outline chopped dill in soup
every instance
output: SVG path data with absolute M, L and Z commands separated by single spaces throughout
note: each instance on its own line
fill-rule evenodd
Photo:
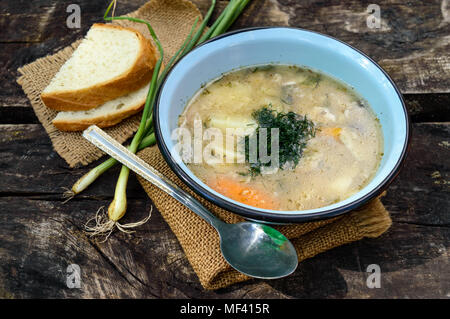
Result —
M 179 119 L 179 128 L 186 130 L 189 134 L 180 137 L 182 158 L 195 175 L 214 190 L 234 200 L 255 207 L 277 210 L 302 210 L 318 208 L 344 200 L 363 188 L 375 175 L 382 157 L 383 145 L 382 131 L 378 120 L 367 102 L 345 84 L 321 73 L 300 67 L 288 65 L 266 65 L 255 67 L 249 67 L 230 72 L 201 88 L 188 104 Z M 189 140 L 186 136 L 194 136 L 193 141 Z

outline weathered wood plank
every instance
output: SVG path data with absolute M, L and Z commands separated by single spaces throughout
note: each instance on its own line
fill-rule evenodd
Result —
M 97 205 L 106 204 L 106 201 L 86 202 L 74 202 L 69 206 L 64 206 L 59 202 L 3 197 L 0 202 L 12 209 L 13 214 L 2 213 L 0 217 L 3 223 L 1 239 L 2 245 L 0 252 L 2 260 L 2 269 L 1 288 L 2 294 L 9 294 L 15 298 L 38 296 L 55 297 L 79 297 L 96 298 L 107 297 L 111 298 L 124 297 L 143 297 L 142 292 L 144 287 L 135 287 L 143 285 L 122 267 L 118 267 L 110 258 L 121 258 L 124 264 L 129 250 L 123 249 L 118 256 L 104 254 L 103 249 L 109 250 L 113 247 L 122 248 L 123 244 L 113 238 L 105 244 L 98 244 L 88 238 L 82 230 L 85 223 L 93 213 L 89 208 L 94 209 Z M 83 289 L 68 289 L 66 285 L 66 267 L 71 264 L 79 264 L 81 269 Z M 141 201 L 131 201 L 131 210 L 149 210 L 148 204 Z M 158 224 L 153 222 L 148 224 L 155 236 L 162 235 L 153 227 Z M 131 246 L 139 246 L 139 237 L 134 237 Z M 127 238 L 122 238 L 126 247 Z M 147 297 L 151 297 L 153 293 L 149 292 Z
M 418 0 L 401 3 L 391 0 L 380 1 L 382 25 L 381 29 L 369 29 L 366 24 L 368 5 L 372 2 L 355 0 L 343 2 L 335 0 L 326 2 L 320 1 L 262 0 L 252 2 L 231 29 L 253 26 L 286 25 L 305 28 L 331 35 L 345 41 L 367 53 L 382 65 L 398 84 L 403 93 L 450 93 L 450 67 L 449 18 L 450 14 L 448 0 L 423 2 Z M 28 104 L 15 80 L 17 68 L 38 58 L 54 52 L 84 35 L 93 22 L 100 21 L 106 4 L 102 2 L 78 1 L 82 14 L 81 29 L 69 29 L 66 25 L 67 14 L 66 7 L 73 2 L 66 0 L 48 2 L 46 1 L 3 1 L 0 5 L 0 29 L 5 30 L 14 30 L 14 32 L 2 32 L 0 36 L 2 47 L 0 54 L 0 77 L 3 89 L 0 95 L 0 105 L 11 106 Z M 143 4 L 146 0 L 121 1 L 117 9 L 117 14 L 129 12 Z M 204 13 L 210 4 L 209 0 L 194 0 Z M 219 1 L 215 15 L 225 6 L 226 1 Z
M 29 43 L 9 43 L 7 44 L 1 44 L 0 57 L 0 81 L 2 88 L 0 95 L 0 109 L 4 106 L 10 107 L 13 106 L 27 107 L 31 106 L 23 91 L 16 81 L 19 74 L 16 70 L 21 66 L 32 62 L 38 58 L 48 54 L 47 45 L 37 44 L 36 46 Z
M 387 297 L 410 297 L 445 298 L 449 291 L 448 280 L 449 273 L 447 249 L 450 243 L 450 215 L 447 210 L 450 199 L 448 184 L 449 173 L 449 124 L 416 124 L 413 128 L 413 139 L 410 153 L 403 171 L 391 187 L 383 201 L 391 212 L 394 223 L 389 232 L 378 239 L 362 241 L 327 252 L 301 264 L 293 276 L 275 281 L 250 281 L 211 293 L 203 290 L 172 233 L 158 212 L 154 211 L 151 220 L 133 235 L 114 233 L 107 243 L 96 243 L 86 237 L 82 231 L 84 224 L 100 206 L 109 205 L 116 175 L 105 176 L 82 196 L 65 204 L 61 200 L 62 187 L 72 184 L 86 169 L 71 170 L 52 152 L 50 144 L 40 125 L 0 125 L 0 204 L 3 208 L 0 217 L 0 257 L 3 261 L 0 266 L 0 295 L 6 297 L 101 297 L 226 298 L 282 298 L 286 297 L 303 298 L 327 297 L 332 298 Z M 151 203 L 132 177 L 129 189 L 129 208 L 124 223 L 141 219 L 151 209 Z M 72 263 L 79 264 L 82 270 L 83 289 L 68 289 L 65 285 L 66 267 Z M 382 272 L 382 289 L 368 289 L 365 283 L 367 266 L 374 263 L 380 265 Z
M 450 288 L 447 280 L 449 275 L 448 252 L 450 227 L 428 227 L 399 223 L 395 223 L 388 233 L 377 239 L 365 240 L 335 249 L 303 262 L 291 277 L 272 281 L 253 280 L 213 292 L 203 290 L 172 232 L 155 210 L 150 221 L 131 235 L 114 232 L 106 243 L 99 243 L 89 239 L 82 231 L 84 224 L 98 205 L 105 205 L 107 201 L 77 201 L 64 205 L 59 202 L 13 197 L 0 197 L 0 204 L 4 208 L 0 216 L 0 259 L 0 296 L 16 298 L 30 297 L 87 298 L 251 298 L 362 298 L 378 297 L 391 298 L 445 298 Z M 150 201 L 132 200 L 124 222 L 134 221 L 143 217 L 150 208 Z M 367 266 L 374 263 L 380 265 L 382 273 L 382 289 L 370 289 L 366 287 Z M 66 269 L 69 264 L 77 264 L 81 267 L 82 280 L 80 289 L 68 289 L 66 285 Z
M 73 40 L 85 34 L 92 24 L 96 22 L 102 22 L 104 13 L 109 1 L 99 1 L 79 0 L 75 2 L 68 0 L 39 0 L 31 1 L 16 0 L 12 1 L 2 1 L 0 4 L 0 28 L 3 30 L 11 30 L 8 32 L 1 32 L 0 37 L 0 43 L 42 43 L 56 38 L 60 42 L 68 44 L 68 41 Z M 125 1 L 120 1 L 116 9 L 116 15 L 127 13 L 135 10 L 145 3 L 147 0 L 129 0 Z M 73 11 L 66 12 L 70 4 L 75 4 L 79 6 L 81 11 L 80 28 L 69 28 L 66 22 L 68 17 Z
M 98 205 L 106 205 L 108 201 L 77 201 L 65 206 L 59 202 L 8 197 L 1 197 L 0 204 L 10 210 L 10 214 L 3 212 L 0 216 L 1 268 L 0 285 L 0 297 L 12 297 L 16 298 L 46 296 L 44 297 L 109 298 L 147 298 L 226 297 L 241 296 L 248 292 L 247 286 L 221 295 L 203 290 L 182 251 L 175 237 L 158 213 L 154 212 L 150 222 L 139 228 L 135 234 L 114 233 L 107 242 L 101 243 L 91 239 L 84 234 L 83 229 L 84 225 Z M 124 223 L 143 218 L 151 208 L 149 200 L 132 200 Z M 66 269 L 69 264 L 78 264 L 81 269 L 82 289 L 68 289 L 66 285 Z M 280 293 L 272 289 L 265 289 L 265 297 L 280 297 Z
M 413 122 L 446 122 L 450 121 L 450 93 L 445 93 L 441 94 L 407 94 L 403 95 L 407 109 Z M 0 124 L 35 124 L 39 122 L 32 108 L 30 107 L 29 102 L 17 86 L 14 82 L 12 86 L 4 85 L 10 88 L 13 95 L 4 98 L 4 101 L 0 100 Z M 20 104 L 13 105 L 12 107 L 10 103 L 7 103 L 13 101 Z M 2 101 L 7 104 L 2 105 Z
M 398 221 L 437 225 L 450 225 L 450 215 L 448 211 L 448 204 L 450 200 L 449 182 L 450 178 L 450 124 L 430 124 L 413 124 L 411 145 L 405 165 L 399 176 L 390 187 L 387 195 L 384 199 L 393 215 L 398 215 Z M 51 144 L 43 129 L 40 125 L 0 125 L 0 153 L 2 154 L 0 162 L 0 194 L 16 195 L 21 194 L 49 200 L 62 200 L 63 187 L 69 187 L 90 168 L 97 164 L 92 164 L 87 168 L 69 169 L 67 165 L 52 149 Z M 110 173 L 104 175 L 84 193 L 80 194 L 81 198 L 103 199 L 112 197 L 119 167 L 112 169 Z M 128 185 L 128 194 L 130 198 L 145 199 L 145 194 L 133 175 Z
M 267 0 L 254 2 L 243 18 L 238 21 L 234 27 L 241 27 L 245 25 L 274 25 L 272 17 L 279 19 L 277 25 L 286 25 L 308 29 L 330 35 L 346 42 L 358 48 L 380 63 L 397 83 L 403 93 L 437 93 L 450 92 L 450 6 L 448 0 L 441 0 L 425 1 L 415 0 L 406 2 L 400 2 L 393 0 L 385 0 L 376 2 L 380 9 L 380 28 L 369 28 L 367 22 L 369 16 L 368 7 L 373 1 L 352 0 L 343 2 L 338 0 L 325 1 Z
M 286 295 L 297 298 L 448 298 L 449 285 L 447 281 L 450 274 L 448 249 L 449 245 L 449 228 L 435 228 L 404 224 L 400 224 L 395 222 L 387 233 L 376 239 L 367 239 L 326 252 L 303 262 L 292 276 L 282 280 L 266 282 L 272 287 Z M 368 274 L 367 267 L 372 264 L 378 264 L 381 269 L 381 289 L 369 289 L 366 284 Z
M 0 106 L 0 124 L 38 124 L 40 123 L 36 115 L 31 107 L 25 106 Z
M 390 187 L 383 201 L 389 208 L 390 212 L 397 222 L 414 223 L 421 225 L 440 226 L 450 226 L 450 211 L 449 207 L 450 197 L 450 123 L 429 123 L 427 124 L 414 124 L 412 128 L 412 140 L 405 164 L 398 177 Z
M 102 160 L 81 169 L 70 169 L 63 159 L 53 151 L 51 142 L 40 124 L 30 125 L 0 125 L 0 193 L 13 194 L 22 194 L 26 196 L 45 196 L 54 200 L 62 200 L 62 194 L 65 188 L 70 188 L 73 183 L 91 168 L 99 164 Z M 115 183 L 121 167 L 117 166 L 103 176 L 83 194 L 79 197 L 110 198 L 114 192 Z M 128 188 L 128 197 L 135 197 L 144 198 L 145 194 L 134 176 L 130 177 Z
M 413 122 L 450 122 L 450 93 L 445 93 L 443 94 L 409 94 L 403 95 L 410 117 Z
M 5 44 L 0 52 L 0 82 L 2 85 L 2 89 L 0 93 L 0 124 L 21 124 L 38 123 L 28 100 L 20 87 L 16 82 L 17 74 L 17 68 L 38 58 L 48 53 L 48 41 L 46 45 L 41 44 L 37 45 L 26 43 L 16 44 Z M 414 121 L 418 122 L 429 121 L 450 121 L 450 93 L 443 93 L 441 94 L 405 94 L 404 97 L 407 107 Z M 53 40 L 53 45 L 58 46 L 57 41 Z
M 0 82 L 2 86 L 2 92 L 0 92 L 0 106 L 24 106 L 29 104 L 21 89 L 16 82 L 18 68 L 39 58 L 53 53 L 69 45 L 76 40 L 84 36 L 92 24 L 96 22 L 103 22 L 103 13 L 109 1 L 96 1 L 82 0 L 76 2 L 81 8 L 81 21 L 80 28 L 67 28 L 66 20 L 70 13 L 66 12 L 67 7 L 75 2 L 68 0 L 49 1 L 39 0 L 37 1 L 1 1 L 0 6 L 0 30 L 8 30 L 0 34 L 0 41 L 2 49 L 0 53 Z M 116 11 L 117 15 L 134 11 L 146 2 L 145 0 L 130 0 L 121 2 Z

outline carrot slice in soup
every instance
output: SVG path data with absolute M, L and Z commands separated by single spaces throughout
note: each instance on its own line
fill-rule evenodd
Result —
M 262 191 L 249 186 L 229 178 L 221 177 L 207 184 L 213 188 L 213 189 L 225 196 L 242 203 L 251 206 L 266 209 L 277 209 L 278 206 L 274 198 L 268 194 Z
M 318 132 L 319 135 L 328 136 L 333 137 L 336 141 L 340 141 L 339 137 L 341 133 L 342 129 L 343 128 L 335 127 L 322 127 Z

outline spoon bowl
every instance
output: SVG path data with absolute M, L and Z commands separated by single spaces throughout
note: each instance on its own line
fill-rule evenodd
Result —
M 234 268 L 242 273 L 256 278 L 273 279 L 287 276 L 294 272 L 298 264 L 298 260 L 296 250 L 290 241 L 282 234 L 273 228 L 266 225 L 250 222 L 243 222 L 235 224 L 225 224 L 218 229 L 221 239 L 221 248 L 222 254 L 226 261 Z

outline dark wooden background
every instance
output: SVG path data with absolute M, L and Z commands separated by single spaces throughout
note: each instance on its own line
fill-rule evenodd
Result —
M 118 170 L 114 168 L 87 191 L 66 204 L 62 202 L 63 187 L 70 187 L 88 168 L 72 169 L 53 151 L 50 141 L 34 114 L 27 99 L 16 82 L 17 68 L 64 47 L 84 35 L 92 23 L 100 21 L 108 1 L 75 0 L 59 1 L 1 0 L 0 8 L 0 298 L 54 297 L 85 298 L 120 298 L 124 297 L 159 298 L 450 298 L 449 246 L 450 242 L 450 173 L 449 169 L 450 159 L 450 1 L 398 1 L 386 0 L 374 1 L 254 0 L 232 28 L 267 25 L 287 25 L 319 31 L 348 42 L 371 56 L 387 70 L 402 91 L 413 122 L 412 141 L 405 167 L 383 200 L 393 219 L 392 228 L 380 238 L 364 240 L 332 250 L 300 264 L 297 271 L 288 278 L 271 281 L 253 280 L 216 291 L 204 291 L 186 259 L 175 237 L 158 212 L 154 212 L 151 220 L 132 235 L 114 233 L 108 242 L 100 244 L 87 238 L 81 228 L 100 205 L 106 205 L 111 201 Z M 129 208 L 124 222 L 135 221 L 146 215 L 152 205 L 133 175 L 128 188 Z M 66 28 L 66 7 L 72 3 L 80 4 L 82 14 L 81 29 Z M 66 267 L 74 263 L 81 266 L 82 284 L 80 289 L 69 289 L 66 285 Z M 376 3 L 381 7 L 382 28 L 368 30 L 366 8 L 371 3 Z M 381 266 L 381 289 L 370 289 L 366 287 L 367 267 L 370 263 Z M 118 15 L 137 9 L 145 0 L 120 0 L 117 11 Z M 195 0 L 204 13 L 209 5 L 209 0 Z M 227 2 L 219 0 L 219 9 Z

